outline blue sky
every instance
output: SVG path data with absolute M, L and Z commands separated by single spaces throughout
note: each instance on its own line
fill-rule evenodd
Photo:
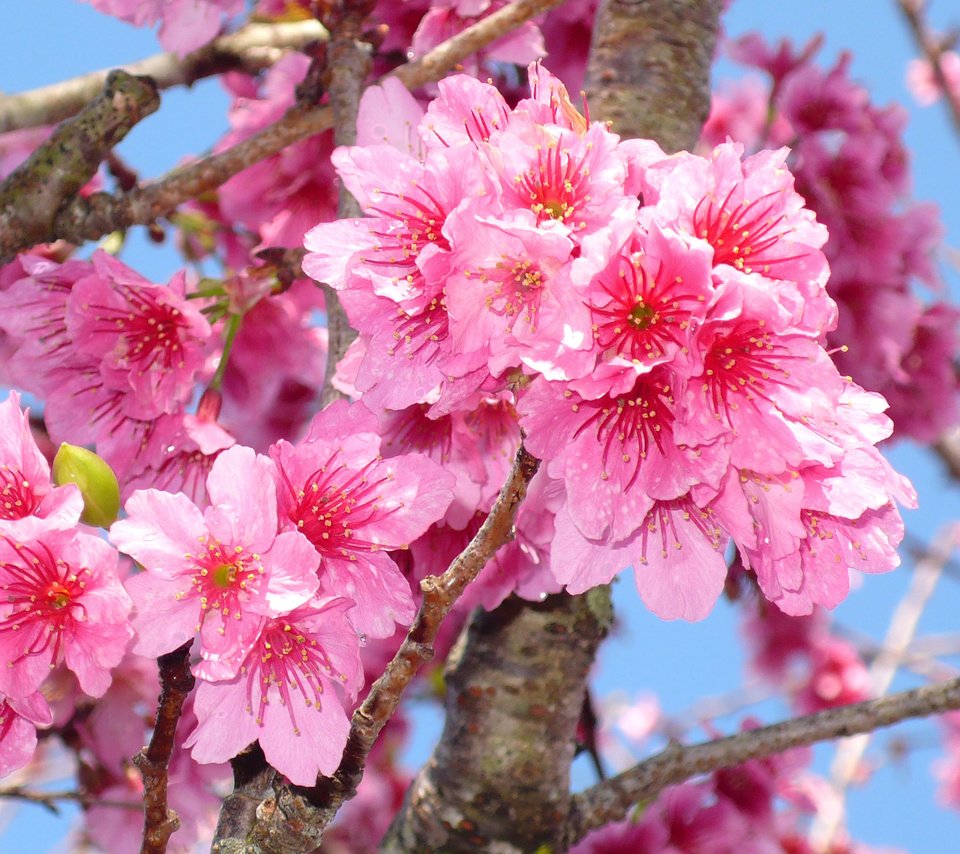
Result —
M 906 143 L 914 155 L 915 197 L 940 204 L 950 246 L 960 242 L 960 138 L 952 131 L 943 106 L 921 109 L 912 105 L 904 81 L 905 65 L 915 53 L 892 0 L 802 0 L 734 0 L 724 25 L 731 36 L 756 28 L 771 38 L 788 36 L 801 43 L 820 30 L 827 35 L 822 57 L 831 61 L 842 49 L 853 52 L 852 75 L 868 87 L 876 103 L 902 102 L 911 113 Z M 707 620 L 697 625 L 665 623 L 646 612 L 638 601 L 628 574 L 614 588 L 624 627 L 603 649 L 595 674 L 598 692 L 622 691 L 630 697 L 649 690 L 659 694 L 666 713 L 680 713 L 704 696 L 722 695 L 741 684 L 743 659 L 734 610 L 721 604 Z M 16 92 L 91 70 L 140 59 L 159 50 L 153 33 L 117 22 L 74 0 L 38 0 L 32 3 L 7 3 L 0 35 L 0 90 Z M 857 839 L 878 846 L 887 845 L 914 852 L 940 852 L 960 830 L 960 816 L 935 807 L 929 766 L 937 751 L 923 748 L 902 767 L 881 769 L 869 787 L 849 795 L 850 825 Z M 192 89 L 164 93 L 162 110 L 139 125 L 120 147 L 125 158 L 145 176 L 159 175 L 186 155 L 208 149 L 225 130 L 227 98 L 215 81 L 203 81 Z M 913 478 L 920 492 L 921 510 L 908 515 L 908 529 L 927 540 L 942 523 L 957 518 L 960 495 L 937 462 L 911 446 L 899 446 L 890 453 L 897 467 Z M 871 578 L 837 610 L 837 620 L 879 638 L 910 577 L 908 569 Z M 65 827 L 36 807 L 23 807 L 9 827 L 0 827 L 0 854 L 50 851 Z M 176 256 L 150 246 L 140 233 L 134 233 L 123 258 L 150 278 L 165 282 L 175 270 Z M 921 622 L 921 634 L 955 630 L 958 594 L 954 581 L 945 580 Z M 440 718 L 426 708 L 418 716 L 425 730 L 415 739 L 410 758 L 422 759 L 434 735 L 429 726 Z M 960 24 L 960 8 L 943 0 L 932 2 L 934 21 L 944 26 L 951 11 Z M 936 732 L 929 723 L 902 730 L 926 738 Z M 715 82 L 740 71 L 722 62 L 715 72 Z M 590 782 L 587 768 L 577 765 L 577 780 L 581 785 Z M 779 713 L 776 707 L 764 706 L 760 710 L 767 721 Z M 955 298 L 960 289 L 956 274 L 947 277 Z M 817 751 L 820 768 L 830 759 L 828 750 Z M 895 687 L 915 684 L 903 677 Z

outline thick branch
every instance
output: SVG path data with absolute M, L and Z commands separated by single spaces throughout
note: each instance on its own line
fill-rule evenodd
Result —
M 17 250 L 53 239 L 58 212 L 65 201 L 75 196 L 94 174 L 110 150 L 121 141 L 135 124 L 158 109 L 159 99 L 155 88 L 149 79 L 132 76 L 123 71 L 114 71 L 109 74 L 104 91 L 76 117 L 58 127 L 48 141 L 42 145 L 0 185 L 0 263 L 10 259 Z
M 586 85 L 592 114 L 612 123 L 613 130 L 621 136 L 654 139 L 669 153 L 693 147 L 708 114 L 710 102 L 709 81 L 721 3 L 717 0 L 657 0 L 653 2 L 631 2 L 627 0 L 602 0 L 594 30 Z
M 175 170 L 157 181 L 120 195 L 95 194 L 88 199 L 76 198 L 58 215 L 52 230 L 56 236 L 78 244 L 136 224 L 148 224 L 169 213 L 181 203 L 215 189 L 246 167 L 278 153 L 288 145 L 331 128 L 333 124 L 333 112 L 329 107 L 297 105 L 272 125 L 229 149 Z M 442 44 L 417 61 L 406 64 L 393 72 L 410 88 L 437 80 L 477 49 L 503 35 L 513 27 L 557 4 L 560 0 L 515 0 L 515 2 L 473 25 L 454 38 Z M 0 256 L 28 248 L 37 241 L 19 232 L 9 246 L 0 243 Z M 10 257 L 0 257 L 1 264 Z
M 177 726 L 184 702 L 193 688 L 195 680 L 190 669 L 191 640 L 174 651 L 159 657 L 161 692 L 156 723 L 149 746 L 134 757 L 134 764 L 140 769 L 144 784 L 145 825 L 141 854 L 164 854 L 169 838 L 180 826 L 177 814 L 167 808 L 167 769 L 174 746 Z
M 251 796 L 251 791 L 264 792 L 264 776 L 248 771 L 250 783 L 246 790 L 227 799 L 212 850 L 218 854 L 261 854 L 311 851 L 320 844 L 323 832 L 342 804 L 353 796 L 362 777 L 366 758 L 380 732 L 396 711 L 402 695 L 420 668 L 434 656 L 433 645 L 440 626 L 459 596 L 501 546 L 512 539 L 515 515 L 540 462 L 521 447 L 510 475 L 483 525 L 467 547 L 440 577 L 427 576 L 421 583 L 423 602 L 403 644 L 353 716 L 350 735 L 340 766 L 333 777 L 320 779 L 312 790 L 274 784 L 273 797 Z M 225 818 L 228 807 L 232 814 Z
M 241 70 L 254 74 L 273 64 L 288 50 L 301 48 L 314 41 L 325 41 L 329 34 L 316 19 L 296 22 L 272 24 L 252 23 L 231 34 L 223 36 L 182 58 L 173 53 L 163 53 L 125 66 L 121 69 L 132 75 L 150 77 L 160 91 L 179 85 L 190 85 L 197 80 L 232 70 Z M 74 115 L 102 91 L 110 71 L 106 68 L 26 92 L 0 96 L 0 133 L 18 129 L 58 123 Z
M 667 787 L 683 782 L 695 776 L 798 747 L 875 730 L 912 718 L 929 716 L 960 708 L 960 678 L 949 682 L 893 694 L 886 697 L 821 712 L 704 743 L 684 747 L 675 745 L 636 766 L 573 797 L 566 833 L 566 843 L 571 845 L 592 830 L 612 821 L 621 820 L 635 804 L 649 802 Z
M 355 145 L 357 130 L 356 124 L 359 105 L 371 67 L 370 45 L 361 40 L 363 16 L 363 9 L 355 9 L 348 14 L 337 29 L 337 37 L 329 47 L 329 95 L 334 117 L 334 141 L 336 145 Z M 328 348 L 321 402 L 324 406 L 343 396 L 332 384 L 337 365 L 356 335 L 350 324 L 335 290 L 324 284 L 325 305 L 327 314 Z M 363 215 L 360 205 L 341 182 L 338 201 L 338 218 L 354 218 Z

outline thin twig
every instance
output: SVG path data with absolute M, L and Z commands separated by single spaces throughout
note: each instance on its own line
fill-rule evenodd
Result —
M 952 522 L 938 534 L 924 558 L 918 561 L 908 590 L 893 614 L 886 636 L 870 669 L 871 690 L 874 696 L 883 696 L 888 690 L 901 663 L 907 655 L 921 615 L 935 588 L 944 567 L 952 555 L 956 542 L 956 528 Z M 812 827 L 810 837 L 815 850 L 827 851 L 843 820 L 845 794 L 856 773 L 871 738 L 869 732 L 850 739 L 839 744 L 831 769 L 831 783 L 836 797 L 832 799 L 819 811 Z
M 635 804 L 649 802 L 669 786 L 681 783 L 695 776 L 738 765 L 749 760 L 772 755 L 794 748 L 874 730 L 909 719 L 933 715 L 960 708 L 960 678 L 948 682 L 893 694 L 880 698 L 800 717 L 713 741 L 687 746 L 672 745 L 657 755 L 614 777 L 572 797 L 565 842 L 569 845 L 584 837 L 588 832 L 610 822 L 622 819 Z
M 212 850 L 218 854 L 264 854 L 277 851 L 311 850 L 320 844 L 324 830 L 344 802 L 354 796 L 363 774 L 366 759 L 378 735 L 396 711 L 403 693 L 421 667 L 434 657 L 433 645 L 442 622 L 466 587 L 479 573 L 500 547 L 513 538 L 515 515 L 540 464 L 521 446 L 510 474 L 486 520 L 466 548 L 439 577 L 429 576 L 420 582 L 423 600 L 417 615 L 402 645 L 352 717 L 351 730 L 340 766 L 331 778 L 320 778 L 314 788 L 275 786 L 275 797 L 252 810 L 247 796 L 225 800 L 224 810 L 236 810 L 237 820 L 222 815 Z M 230 828 L 230 836 L 221 835 L 219 827 Z
M 190 654 L 192 639 L 177 649 L 158 658 L 161 688 L 156 724 L 148 747 L 137 754 L 133 760 L 143 776 L 145 821 L 141 854 L 164 854 L 169 838 L 180 826 L 179 818 L 167 805 L 168 764 L 174 748 L 176 731 L 184 703 L 196 680 L 190 671 Z
M 328 39 L 327 30 L 316 20 L 272 24 L 256 23 L 248 24 L 236 32 L 216 39 L 208 45 L 183 57 L 170 53 L 162 53 L 122 67 L 130 75 L 151 77 L 160 91 L 180 85 L 191 85 L 197 80 L 232 70 L 242 70 L 252 74 L 272 65 L 287 51 L 301 48 L 312 42 Z M 76 114 L 101 92 L 111 69 L 104 69 L 25 92 L 0 96 L 0 133 L 25 128 L 58 123 Z
M 955 127 L 960 133 L 960 94 L 954 92 L 946 77 L 943 67 L 942 60 L 944 45 L 933 33 L 924 19 L 923 14 L 924 3 L 916 0 L 895 0 L 904 17 L 917 46 L 929 62 L 936 82 L 942 92 Z
M 111 807 L 136 810 L 142 810 L 143 806 L 139 801 L 120 801 L 109 799 L 102 799 L 96 795 L 74 790 L 60 790 L 48 791 L 32 789 L 20 785 L 0 788 L 0 799 L 6 798 L 26 801 L 41 806 L 55 815 L 60 815 L 60 810 L 58 802 L 64 801 L 77 803 L 83 806 Z

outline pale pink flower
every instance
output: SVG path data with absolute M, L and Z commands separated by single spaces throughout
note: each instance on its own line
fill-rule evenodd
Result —
M 565 480 L 568 512 L 584 536 L 593 539 L 625 540 L 638 530 L 656 500 L 670 501 L 685 495 L 692 485 L 702 483 L 718 486 L 727 465 L 717 446 L 694 447 L 692 441 L 682 445 L 673 438 L 677 414 L 678 378 L 667 366 L 659 366 L 647 373 L 622 372 L 607 383 L 613 390 L 596 398 L 585 398 L 572 389 L 574 384 L 534 381 L 517 403 L 529 451 L 548 461 L 551 475 Z M 589 382 L 602 385 L 602 374 L 598 370 Z
M 199 723 L 184 742 L 199 763 L 224 762 L 234 756 L 257 739 L 269 763 L 297 785 L 314 785 L 318 774 L 329 775 L 338 767 L 351 725 L 344 706 L 350 703 L 364 680 L 359 655 L 359 640 L 346 614 L 352 602 L 339 598 L 315 600 L 283 616 L 266 619 L 246 657 L 239 662 L 233 679 L 215 682 L 204 679 L 204 664 L 199 667 L 200 680 L 194 706 Z
M 579 593 L 612 580 L 617 573 L 628 566 L 633 566 L 636 586 L 645 605 L 662 619 L 702 620 L 709 614 L 723 590 L 727 572 L 724 551 L 728 538 L 709 510 L 698 507 L 689 495 L 677 500 L 654 502 L 634 533 L 621 540 L 587 539 L 569 514 L 570 503 L 557 514 L 555 536 L 552 542 L 551 572 L 572 593 Z
M 92 696 L 102 696 L 111 682 L 111 669 L 121 661 L 132 633 L 128 619 L 132 603 L 117 578 L 117 552 L 100 538 L 73 530 L 43 532 L 23 543 L 8 535 L 0 536 L 0 587 L 4 594 L 0 607 L 0 656 L 8 664 L 0 670 L 0 691 L 12 698 L 31 694 L 39 687 L 54 666 L 62 662 L 75 674 L 83 691 Z
M 908 62 L 906 74 L 907 85 L 911 93 L 921 106 L 929 106 L 939 100 L 943 94 L 943 90 L 933 70 L 931 62 L 927 59 L 915 59 Z M 947 83 L 949 97 L 955 100 L 960 100 L 960 54 L 952 50 L 942 51 L 939 57 L 939 65 Z
M 713 266 L 728 265 L 747 274 L 755 272 L 769 278 L 823 286 L 829 270 L 820 247 L 826 242 L 827 232 L 795 190 L 793 176 L 784 166 L 788 153 L 786 149 L 760 152 L 743 159 L 743 145 L 727 142 L 715 148 L 708 159 L 682 153 L 649 166 L 644 174 L 644 199 L 649 208 L 645 209 L 645 216 L 704 240 L 714 248 Z
M 681 364 L 690 360 L 692 368 L 699 362 L 700 354 L 695 337 L 716 295 L 710 275 L 712 254 L 704 243 L 684 241 L 679 234 L 664 231 L 654 223 L 647 234 L 635 234 L 632 239 L 590 283 L 587 299 L 593 321 L 593 335 L 595 346 L 606 359 L 620 359 L 644 370 L 663 363 Z
M 201 655 L 210 662 L 225 665 L 244 655 L 255 640 L 263 617 L 289 610 L 307 601 L 317 589 L 317 556 L 307 540 L 294 530 L 279 534 L 272 462 L 245 447 L 235 446 L 218 455 L 206 483 L 211 505 L 203 513 L 183 494 L 173 495 L 154 489 L 136 491 L 126 502 L 127 517 L 113 524 L 110 533 L 112 541 L 146 569 L 125 582 L 137 608 L 133 623 L 138 635 L 132 651 L 152 657 L 173 650 L 200 632 Z

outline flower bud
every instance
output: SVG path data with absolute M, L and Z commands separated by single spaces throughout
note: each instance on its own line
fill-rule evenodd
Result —
M 72 482 L 78 486 L 84 501 L 84 509 L 80 520 L 87 524 L 107 528 L 117 519 L 120 506 L 119 485 L 115 474 L 104 460 L 88 449 L 62 442 L 53 462 L 53 478 L 58 487 Z

